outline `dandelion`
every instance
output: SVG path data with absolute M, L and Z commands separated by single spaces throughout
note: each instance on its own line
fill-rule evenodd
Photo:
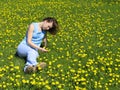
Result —
M 84 81 L 85 81 L 87 80 L 83 77 L 79 80 Z
M 37 77 L 36 76 L 35 72 L 34 74 L 32 74 L 33 77 Z
M 0 78 L 4 76 L 4 74 L 0 74 Z
M 106 86 L 105 90 L 109 90 L 108 86 L 107 88 Z
M 14 68 L 11 68 L 10 71 L 14 71 Z
M 46 79 L 45 84 L 48 84 L 50 82 L 47 80 Z
M 67 50 L 66 56 L 70 56 L 69 50 L 68 52 Z
M 55 82 L 52 82 L 52 85 L 55 85 Z
M 23 79 L 22 82 L 24 84 L 28 82 L 27 80 Z
M 75 86 L 75 90 L 80 90 L 82 89 L 78 86 Z
M 59 68 L 63 65 L 60 64 L 58 64 L 57 67 Z
M 14 78 L 12 77 L 8 78 L 12 81 L 14 81 Z
M 101 70 L 104 71 L 105 71 L 105 69 L 102 65 Z
M 81 57 L 83 58 L 87 56 L 87 54 L 82 54 Z
M 97 74 L 97 70 L 93 70 L 95 76 Z
M 20 69 L 19 66 L 15 66 L 14 68 L 18 70 Z
M 81 82 L 82 85 L 86 85 L 86 82 Z
M 16 78 L 20 78 L 22 76 L 20 75 L 16 75 Z
M 59 83 L 59 81 L 56 81 L 55 84 L 58 85 Z
M 0 56 L 3 56 L 3 54 L 4 53 L 0 52 Z
M 62 87 L 61 83 L 60 85 L 59 83 L 58 88 L 61 89 Z
M 37 84 L 36 83 L 35 79 L 34 81 L 33 79 L 30 83 L 33 85 Z
M 4 84 L 3 87 L 4 88 L 8 87 Z
M 11 55 L 7 58 L 9 59 L 13 59 L 13 55 Z
M 51 90 L 51 87 L 48 85 L 45 86 L 47 90 Z
M 71 69 L 70 72 L 75 73 L 75 70 L 73 69 Z

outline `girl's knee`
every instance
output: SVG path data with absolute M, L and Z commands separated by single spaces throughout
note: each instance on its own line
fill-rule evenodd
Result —
M 39 56 L 38 52 L 34 50 L 30 50 L 28 53 L 28 55 L 30 55 L 38 57 Z

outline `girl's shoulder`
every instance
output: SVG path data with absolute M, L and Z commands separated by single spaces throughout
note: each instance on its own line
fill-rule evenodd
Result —
M 37 29 L 39 24 L 38 22 L 34 22 L 30 23 L 34 26 L 34 29 Z
M 31 24 L 36 25 L 40 24 L 37 22 L 32 22 Z

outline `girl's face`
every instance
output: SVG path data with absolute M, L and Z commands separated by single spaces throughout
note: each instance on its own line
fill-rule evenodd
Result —
M 50 22 L 44 21 L 42 27 L 43 30 L 49 30 L 51 27 L 52 29 L 53 23 L 54 22 Z

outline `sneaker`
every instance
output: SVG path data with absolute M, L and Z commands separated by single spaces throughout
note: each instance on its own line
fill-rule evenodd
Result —
M 36 69 L 38 70 L 43 69 L 48 65 L 44 62 L 40 62 L 42 63 L 37 64 Z
M 25 73 L 32 73 L 36 72 L 36 67 L 34 66 L 28 66 L 25 71 Z

